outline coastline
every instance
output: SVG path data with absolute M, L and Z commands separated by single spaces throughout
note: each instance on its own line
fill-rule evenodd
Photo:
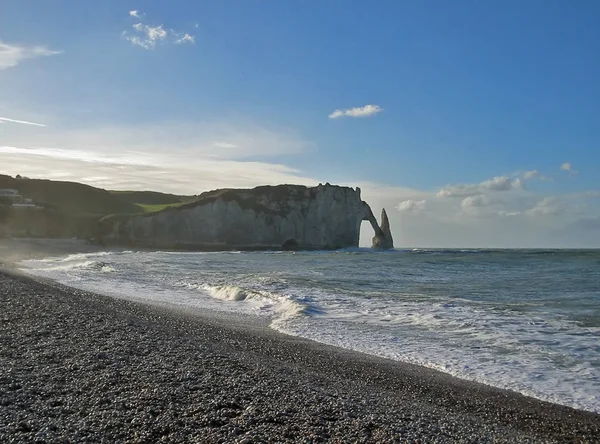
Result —
M 557 405 L 477 383 L 461 380 L 435 370 L 384 359 L 281 334 L 270 329 L 229 318 L 132 302 L 80 291 L 45 280 L 30 277 L 6 270 L 0 272 L 0 296 L 5 309 L 2 319 L 1 401 L 4 412 L 0 417 L 0 441 L 42 438 L 50 441 L 66 437 L 73 439 L 146 441 L 163 439 L 176 442 L 194 439 L 209 442 L 297 441 L 303 439 L 339 442 L 387 442 L 420 440 L 426 442 L 600 442 L 600 415 Z
M 79 239 L 55 238 L 0 238 L 0 267 L 4 264 L 9 266 L 14 263 L 22 260 L 33 259 L 39 259 L 70 254 L 87 253 L 111 250 L 95 244 L 91 244 L 86 241 Z

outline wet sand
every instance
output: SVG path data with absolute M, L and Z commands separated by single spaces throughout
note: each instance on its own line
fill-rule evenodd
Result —
M 0 442 L 443 442 L 600 442 L 600 415 L 543 402 L 507 391 L 461 380 L 427 368 L 382 359 L 280 334 L 260 325 L 214 313 L 183 311 L 131 302 L 71 289 L 48 281 L 27 277 L 5 269 L 0 275 Z

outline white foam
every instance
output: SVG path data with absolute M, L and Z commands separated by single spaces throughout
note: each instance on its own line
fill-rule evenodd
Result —
M 214 285 L 203 284 L 200 287 L 213 297 L 222 300 L 234 302 L 243 302 L 252 304 L 264 312 L 268 312 L 273 317 L 272 322 L 276 324 L 281 321 L 289 319 L 310 311 L 308 307 L 297 301 L 293 300 L 291 296 L 265 291 L 256 291 L 234 285 L 212 286 Z
M 318 318 L 294 319 L 290 322 L 280 322 L 274 325 L 280 331 L 325 343 L 400 361 L 412 363 L 442 371 L 457 377 L 491 385 L 567 406 L 598 412 L 600 408 L 600 370 L 589 362 L 581 362 L 582 356 L 588 356 L 598 349 L 597 329 L 582 329 L 573 323 L 558 319 L 544 320 L 538 319 L 533 322 L 524 315 L 452 305 L 407 302 L 390 309 L 390 305 L 378 300 L 362 306 L 360 312 L 345 308 L 338 311 L 334 304 L 327 305 L 327 314 Z M 578 354 L 569 353 L 569 350 L 578 350 Z M 560 362 L 560 369 L 552 362 Z M 343 305 L 351 303 L 347 298 Z M 561 346 L 553 351 L 553 345 Z
M 210 293 L 210 295 L 217 298 L 230 301 L 243 301 L 248 298 L 252 298 L 253 294 L 249 293 L 248 291 L 236 286 L 231 285 L 219 286 L 213 286 L 205 285 L 201 287 Z

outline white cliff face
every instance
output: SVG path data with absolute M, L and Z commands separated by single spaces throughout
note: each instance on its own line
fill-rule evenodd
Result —
M 152 214 L 109 219 L 109 232 L 103 236 L 103 242 L 162 248 L 219 249 L 332 249 L 358 246 L 361 220 L 374 220 L 371 210 L 367 204 L 361 200 L 359 189 L 326 185 L 310 188 L 292 185 L 258 187 L 251 190 L 222 190 L 203 194 L 198 201 L 176 208 Z

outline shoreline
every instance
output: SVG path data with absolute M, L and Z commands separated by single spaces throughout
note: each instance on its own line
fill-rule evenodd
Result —
M 161 391 L 171 389 L 187 396 L 176 408 L 162 406 L 161 412 L 189 414 L 189 409 L 196 411 L 193 422 L 200 428 L 176 427 L 167 434 L 174 442 L 196 436 L 211 442 L 223 438 L 230 442 L 249 440 L 296 440 L 313 434 L 313 440 L 385 442 L 417 439 L 440 442 L 547 442 L 600 442 L 600 415 L 531 398 L 512 392 L 456 378 L 436 370 L 381 358 L 278 333 L 268 328 L 185 310 L 144 304 L 86 292 L 0 268 L 0 292 L 6 311 L 2 320 L 3 340 L 3 368 L 9 360 L 14 365 L 2 369 L 0 402 L 12 413 L 0 417 L 0 438 L 35 436 L 51 422 L 47 413 L 30 418 L 37 426 L 19 426 L 18 418 L 27 410 L 27 401 L 5 405 L 10 396 L 35 384 L 33 374 L 16 383 L 10 376 L 15 368 L 43 365 L 48 354 L 52 355 L 51 366 L 57 373 L 51 379 L 73 376 L 74 387 L 93 384 L 99 373 L 113 382 L 105 388 L 113 393 L 127 373 L 124 392 L 135 399 L 139 384 Z M 66 391 L 69 406 L 90 403 L 88 394 Z M 112 408 L 120 396 L 93 392 L 95 401 Z M 153 345 L 142 354 L 134 353 L 140 330 L 145 331 L 143 337 Z M 136 411 L 145 411 L 161 399 L 129 401 Z M 131 417 L 128 422 L 119 422 L 128 439 L 133 439 L 140 427 L 131 427 Z M 139 423 L 156 432 L 158 415 L 149 414 Z M 25 397 L 39 405 L 45 385 Z M 83 362 L 90 364 L 91 375 L 70 370 L 73 365 L 81 367 Z M 35 352 L 40 330 L 49 346 Z M 180 361 L 196 377 L 180 378 Z M 67 422 L 82 417 L 75 407 L 72 413 L 63 415 Z M 161 369 L 149 380 L 145 375 L 154 365 Z M 61 341 L 70 335 L 77 339 L 72 345 Z M 91 434 L 99 439 L 107 436 L 99 429 Z M 28 352 L 18 355 L 11 343 L 20 344 L 17 348 Z M 215 396 L 223 399 L 219 408 L 213 406 Z M 102 412 L 115 414 L 114 409 L 103 407 Z M 48 440 L 54 436 L 49 428 L 45 433 Z M 11 384 L 21 385 L 19 390 L 11 390 Z M 227 407 L 232 402 L 238 403 L 240 408 Z M 66 323 L 57 326 L 56 319 Z

